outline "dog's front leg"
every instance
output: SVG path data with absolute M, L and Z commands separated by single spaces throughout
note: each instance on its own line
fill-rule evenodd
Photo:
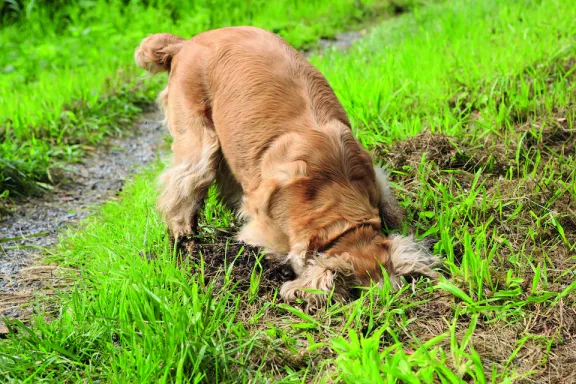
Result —
M 351 279 L 349 278 L 353 275 L 351 264 L 346 256 L 328 258 L 324 255 L 317 255 L 310 258 L 308 253 L 297 247 L 287 256 L 298 277 L 294 280 L 284 283 L 280 290 L 280 295 L 286 302 L 293 302 L 301 298 L 305 303 L 307 311 L 311 313 L 324 306 L 332 293 L 337 297 L 341 299 L 347 298 L 349 293 L 348 290 Z

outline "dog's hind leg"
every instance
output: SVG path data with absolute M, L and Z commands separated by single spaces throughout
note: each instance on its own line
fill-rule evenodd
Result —
M 164 171 L 159 180 L 162 190 L 157 203 L 158 210 L 164 215 L 172 236 L 180 240 L 185 240 L 193 234 L 196 228 L 198 211 L 202 205 L 209 187 L 215 179 L 219 161 L 221 156 L 220 145 L 212 120 L 209 93 L 204 75 L 206 56 L 203 47 L 192 45 L 189 49 L 191 59 L 184 64 L 172 61 L 168 87 L 159 95 L 159 102 L 166 115 L 166 123 L 174 140 L 172 145 L 173 163 Z M 192 243 L 188 242 L 184 244 L 189 251 Z M 183 77 L 182 73 L 189 74 Z
M 169 118 L 170 127 L 174 137 L 172 148 L 174 156 L 172 164 L 162 174 L 159 181 L 163 188 L 157 204 L 158 210 L 163 213 L 168 225 L 170 233 L 174 238 L 181 239 L 193 234 L 196 228 L 198 211 L 202 204 L 210 185 L 215 179 L 219 160 L 221 155 L 219 141 L 214 130 L 202 115 L 188 117 L 183 123 L 177 125 Z

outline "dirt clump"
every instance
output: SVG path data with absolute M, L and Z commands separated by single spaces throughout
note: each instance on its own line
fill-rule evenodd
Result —
M 512 164 L 511 159 L 506 154 L 506 149 L 502 144 L 498 144 L 494 141 L 485 140 L 473 146 L 460 144 L 456 138 L 442 134 L 436 134 L 425 131 L 415 136 L 389 146 L 380 146 L 375 149 L 376 158 L 382 159 L 393 168 L 400 170 L 409 167 L 417 167 L 422 161 L 423 155 L 427 161 L 434 162 L 440 168 L 446 170 L 464 170 L 473 173 L 480 169 L 486 172 L 504 176 Z
M 470 342 L 484 363 L 487 377 L 492 376 L 492 364 L 498 372 L 514 366 L 521 377 L 519 382 L 576 382 L 572 369 L 576 361 L 574 350 L 576 330 L 576 295 L 569 291 L 576 272 L 576 201 L 573 195 L 576 135 L 569 126 L 567 119 L 558 117 L 541 131 L 537 123 L 527 124 L 500 137 L 490 134 L 478 140 L 467 135 L 460 138 L 426 132 L 406 140 L 375 148 L 375 156 L 396 171 L 391 173 L 391 179 L 402 187 L 408 214 L 417 226 L 427 228 L 436 218 L 429 214 L 440 208 L 453 211 L 450 225 L 476 236 L 479 223 L 484 226 L 488 244 L 496 249 L 490 265 L 490 288 L 485 294 L 509 290 L 509 271 L 519 278 L 518 292 L 512 301 L 520 307 L 506 311 L 478 310 L 480 317 Z M 408 343 L 416 336 L 421 342 L 450 330 L 457 308 L 467 307 L 453 296 L 434 293 L 418 293 L 417 299 L 424 302 L 408 309 L 405 314 L 412 320 L 403 334 Z M 546 302 L 532 302 L 531 290 L 537 266 L 544 269 L 546 276 L 535 289 L 540 292 L 568 293 Z M 460 341 L 469 324 L 469 315 L 460 314 L 456 328 L 457 337 Z M 456 266 L 461 266 L 464 250 L 463 241 L 456 241 L 452 246 Z M 468 284 L 462 276 L 445 274 L 454 284 L 461 287 Z M 449 337 L 441 343 L 450 343 Z M 441 196 L 438 203 L 434 196 Z
M 230 277 L 237 289 L 244 290 L 249 288 L 253 272 L 260 273 L 259 293 L 265 294 L 277 289 L 285 282 L 293 280 L 297 277 L 289 265 L 271 261 L 266 256 L 262 254 L 259 248 L 237 242 L 232 235 L 233 230 L 237 226 L 233 223 L 233 229 L 218 236 L 210 235 L 200 233 L 192 240 L 183 241 L 181 244 L 177 244 L 177 249 L 179 256 L 179 262 L 182 266 L 189 265 L 195 272 L 202 266 L 203 276 L 206 283 L 215 282 L 215 288 L 222 288 L 226 271 L 230 271 Z

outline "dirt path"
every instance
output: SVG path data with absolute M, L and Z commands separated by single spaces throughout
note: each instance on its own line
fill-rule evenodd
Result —
M 160 146 L 167 133 L 160 123 L 161 115 L 157 112 L 151 112 L 146 114 L 136 123 L 132 132 L 122 137 L 111 140 L 110 145 L 96 150 L 89 155 L 83 163 L 70 165 L 66 177 L 68 181 L 56 186 L 52 192 L 40 197 L 27 198 L 17 202 L 14 210 L 8 215 L 0 218 L 0 315 L 12 318 L 22 317 L 21 303 L 28 303 L 34 296 L 34 292 L 41 288 L 43 280 L 53 278 L 54 266 L 40 265 L 39 260 L 46 249 L 56 244 L 63 231 L 94 212 L 97 206 L 114 197 L 121 191 L 126 180 L 139 169 L 148 165 L 158 156 Z M 318 51 L 331 48 L 348 49 L 354 41 L 364 36 L 364 32 L 346 32 L 337 35 L 335 40 L 320 39 L 318 49 L 306 52 L 306 56 Z M 2 324 L 0 320 L 0 335 L 2 332 Z
M 319 50 L 323 50 L 333 48 L 345 50 L 349 48 L 354 42 L 362 37 L 366 34 L 366 30 L 361 31 L 353 31 L 345 32 L 341 33 L 336 36 L 335 40 L 321 39 L 318 41 L 319 45 Z M 306 52 L 304 55 L 308 57 L 311 53 L 316 51 Z
M 159 146 L 167 133 L 160 123 L 161 116 L 157 112 L 145 114 L 135 125 L 133 130 L 122 137 L 112 139 L 108 145 L 91 153 L 83 163 L 70 165 L 66 175 L 66 181 L 42 197 L 33 197 L 18 201 L 14 211 L 0 220 L 0 315 L 11 317 L 19 317 L 18 303 L 28 300 L 34 290 L 38 287 L 43 275 L 52 271 L 51 267 L 30 266 L 37 264 L 44 248 L 57 244 L 59 236 L 66 227 L 75 223 L 94 212 L 95 207 L 118 194 L 126 181 L 135 171 L 151 163 L 159 154 Z

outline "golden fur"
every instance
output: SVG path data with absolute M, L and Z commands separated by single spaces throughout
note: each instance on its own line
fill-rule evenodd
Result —
M 158 97 L 173 139 L 173 164 L 160 176 L 163 189 L 158 201 L 158 208 L 164 215 L 173 236 L 180 237 L 193 233 L 198 210 L 211 183 L 217 181 L 225 203 L 239 212 L 246 222 L 238 236 L 240 240 L 263 249 L 279 262 L 290 263 L 299 277 L 281 287 L 281 295 L 288 301 L 300 296 L 313 306 L 322 305 L 323 297 L 306 292 L 307 287 L 344 295 L 352 284 L 368 285 L 371 280 L 380 281 L 384 267 L 393 283 L 399 284 L 401 275 L 420 274 L 435 278 L 436 274 L 429 266 L 437 259 L 410 237 L 395 235 L 387 237 L 381 231 L 382 227 L 395 228 L 402 224 L 403 214 L 390 190 L 385 173 L 373 167 L 371 156 L 353 136 L 347 116 L 326 79 L 298 52 L 276 35 L 254 27 L 231 27 L 206 32 L 187 40 L 168 34 L 157 34 L 145 38 L 135 52 L 135 63 L 152 72 L 169 71 L 168 87 Z

